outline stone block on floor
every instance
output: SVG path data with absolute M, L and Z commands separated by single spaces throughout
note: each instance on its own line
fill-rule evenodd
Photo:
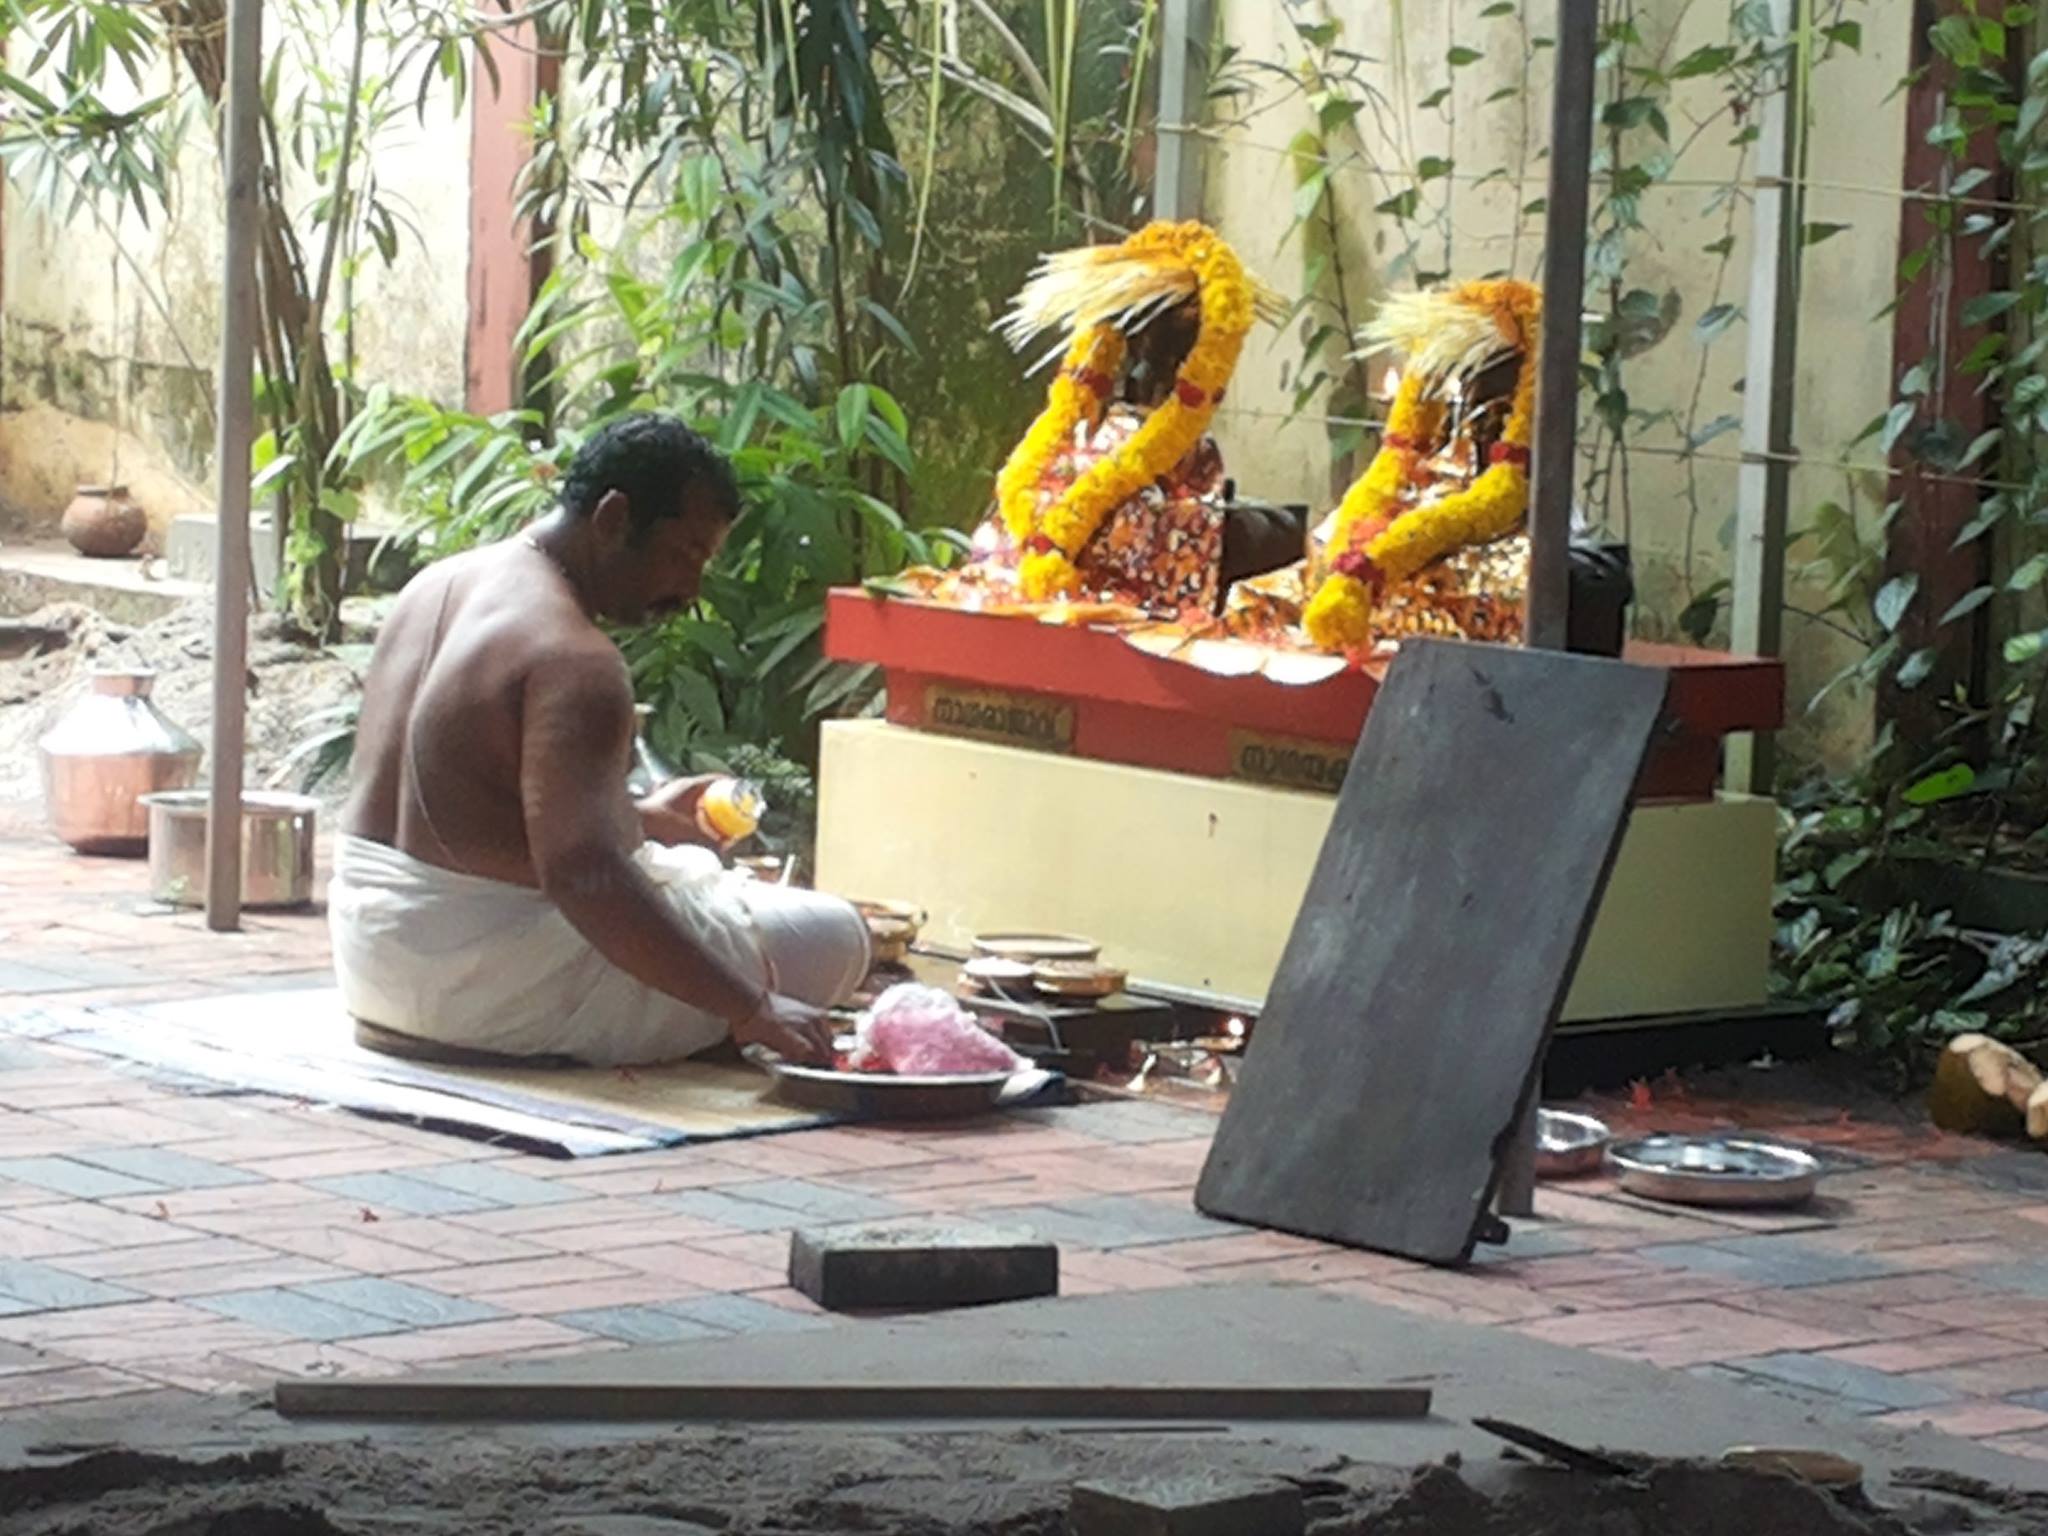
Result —
M 1068 1518 L 1072 1536 L 1302 1536 L 1307 1524 L 1303 1497 L 1299 1488 L 1279 1480 L 1196 1476 L 1076 1484 L 1071 1493 Z
M 97 1307 L 141 1299 L 133 1292 L 72 1274 L 49 1265 L 25 1260 L 0 1259 L 0 1311 L 9 1314 Z
M 1059 1256 L 1057 1247 L 1025 1229 L 908 1222 L 877 1225 L 800 1230 L 790 1238 L 789 1277 L 794 1289 L 831 1311 L 929 1309 L 980 1305 L 1058 1295 Z

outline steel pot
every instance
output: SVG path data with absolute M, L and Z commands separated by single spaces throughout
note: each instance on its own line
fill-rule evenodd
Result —
M 311 900 L 314 881 L 317 799 L 288 793 L 246 791 L 242 800 L 242 905 L 252 908 L 300 907 Z M 210 792 L 202 788 L 144 796 L 148 812 L 150 888 L 153 899 L 170 905 L 195 906 L 203 904 L 207 882 L 207 844 Z
M 198 778 L 202 751 L 197 741 L 165 716 L 149 700 L 155 673 L 136 670 L 97 670 L 90 674 L 90 691 L 68 708 L 39 740 L 46 812 L 54 833 L 82 853 L 140 856 L 147 846 L 150 819 L 140 799 L 153 793 L 187 788 Z

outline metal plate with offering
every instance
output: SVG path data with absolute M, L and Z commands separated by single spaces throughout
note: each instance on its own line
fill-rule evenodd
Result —
M 1803 1204 L 1814 1195 L 1821 1171 L 1819 1161 L 1803 1150 L 1780 1143 L 1740 1137 L 1656 1135 L 1614 1146 L 1607 1152 L 1623 1190 L 1646 1198 L 1678 1204 L 1725 1207 L 1779 1207 Z

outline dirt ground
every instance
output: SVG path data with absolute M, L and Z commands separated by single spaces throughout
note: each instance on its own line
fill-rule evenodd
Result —
M 115 1450 L 0 1471 L 0 1525 L 17 1536 L 431 1536 L 674 1536 L 859 1533 L 881 1536 L 1052 1536 L 1065 1531 L 1069 1491 L 1075 1482 L 1188 1476 L 1280 1478 L 1301 1488 L 1315 1536 L 1931 1536 L 1947 1532 L 2016 1533 L 2041 1530 L 2048 1508 L 1969 1488 L 1897 1495 L 1882 1509 L 1861 1494 L 1831 1495 L 1785 1478 L 1680 1462 L 1645 1463 L 1634 1476 L 1599 1478 L 1498 1463 L 1469 1472 L 1444 1465 L 1402 1470 L 1337 1459 L 1309 1466 L 1302 1448 L 1234 1438 L 1054 1433 L 887 1434 L 686 1430 L 649 1439 L 540 1448 L 479 1433 L 452 1444 L 404 1450 L 361 1440 L 197 1459 Z
M 0 807 L 21 808 L 41 801 L 40 768 L 36 742 L 60 712 L 87 689 L 87 673 L 100 666 L 145 667 L 158 672 L 152 698 L 166 715 L 204 743 L 212 718 L 212 616 L 209 604 L 195 601 L 139 629 L 114 623 L 88 607 L 73 603 L 52 604 L 24 621 L 63 630 L 69 642 L 41 656 L 0 662 Z M 355 666 L 330 652 L 284 638 L 274 615 L 258 614 L 252 622 L 249 657 L 252 684 L 248 702 L 248 783 L 263 788 L 307 732 L 306 718 L 358 692 Z

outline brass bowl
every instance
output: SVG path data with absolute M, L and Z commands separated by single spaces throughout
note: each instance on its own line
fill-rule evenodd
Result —
M 1051 995 L 1079 999 L 1100 999 L 1121 992 L 1127 983 L 1127 972 L 1092 961 L 1066 960 L 1049 960 L 1036 963 L 1033 973 L 1037 990 Z

